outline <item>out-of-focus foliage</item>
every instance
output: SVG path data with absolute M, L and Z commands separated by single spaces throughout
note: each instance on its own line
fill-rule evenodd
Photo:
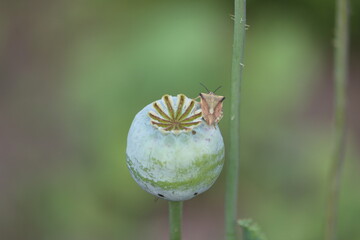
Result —
M 238 220 L 238 224 L 241 226 L 244 240 L 266 240 L 266 236 L 262 233 L 260 228 L 257 223 L 256 223 L 251 219 L 240 219 L 242 220 Z
M 125 163 L 126 136 L 134 115 L 146 105 L 167 93 L 174 95 L 181 93 L 194 98 L 204 90 L 198 83 L 203 82 L 210 90 L 222 85 L 218 93 L 228 97 L 232 43 L 232 1 L 97 1 L 4 1 L 0 13 L 0 188 L 0 239 L 58 240 L 125 239 L 167 239 L 167 204 L 161 200 L 155 201 L 132 180 Z M 248 8 L 245 73 L 242 89 L 241 129 L 240 216 L 253 218 L 259 223 L 269 239 L 284 240 L 321 240 L 325 211 L 326 179 L 331 153 L 331 62 L 333 15 L 333 3 L 328 1 L 279 1 L 249 1 Z M 223 234 L 224 173 L 210 191 L 184 204 L 184 239 L 222 239 Z M 360 232 L 357 225 L 360 220 L 360 191 L 357 187 L 360 169 L 358 147 L 360 134 L 350 123 L 349 130 L 349 145 L 342 185 L 339 221 L 340 239 L 360 239 Z M 229 103 L 225 100 L 224 119 L 219 123 L 227 146 Z M 359 17 L 359 4 L 354 0 L 352 11 L 355 24 Z M 353 23 L 353 39 L 360 39 L 358 30 Z M 356 101 L 350 110 L 349 118 L 359 115 L 351 109 L 358 107 Z M 360 57 L 355 47 L 351 57 L 357 61 Z

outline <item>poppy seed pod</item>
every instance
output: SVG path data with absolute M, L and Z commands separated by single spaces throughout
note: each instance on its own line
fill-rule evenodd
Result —
M 200 104 L 180 93 L 177 97 L 164 95 L 161 100 L 156 101 L 148 105 L 139 112 L 135 117 L 128 133 L 126 153 L 127 157 L 127 165 L 133 178 L 146 191 L 158 197 L 173 201 L 181 201 L 190 199 L 210 188 L 218 177 L 222 169 L 224 162 L 224 142 L 219 128 L 215 126 L 209 126 L 202 119 L 202 115 Z

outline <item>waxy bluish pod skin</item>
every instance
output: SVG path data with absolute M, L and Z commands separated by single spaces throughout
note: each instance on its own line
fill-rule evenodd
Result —
M 200 104 L 180 93 L 177 97 L 164 95 L 162 99 L 148 105 L 139 112 L 135 117 L 133 121 L 128 134 L 126 154 L 127 156 L 127 165 L 133 178 L 146 191 L 158 197 L 173 201 L 181 201 L 190 199 L 210 188 L 218 177 L 222 169 L 224 162 L 224 142 L 218 127 L 208 125 L 202 119 Z

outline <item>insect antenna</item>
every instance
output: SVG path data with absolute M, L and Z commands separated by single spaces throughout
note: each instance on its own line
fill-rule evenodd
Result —
M 213 91 L 213 93 L 214 93 L 223 86 L 219 86 L 218 88 Z
M 210 92 L 208 88 L 203 84 L 200 82 L 200 86 L 201 85 L 208 91 L 206 92 Z

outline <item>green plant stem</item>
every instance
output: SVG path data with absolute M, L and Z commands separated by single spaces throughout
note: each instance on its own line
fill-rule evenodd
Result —
M 183 202 L 181 201 L 169 201 L 169 213 L 170 233 L 170 240 L 181 240 L 181 230 L 182 212 Z
M 231 85 L 231 100 L 230 125 L 230 135 L 229 156 L 227 162 L 225 205 L 225 222 L 226 240 L 232 240 L 236 239 L 236 229 L 238 190 L 238 182 L 240 153 L 239 149 L 240 135 L 239 137 L 240 121 L 240 93 L 242 74 L 244 66 L 244 49 L 245 37 L 246 15 L 246 0 L 234 0 L 234 29 L 233 52 L 232 64 Z
M 338 204 L 340 184 L 341 174 L 344 162 L 345 152 L 346 120 L 346 92 L 348 63 L 349 41 L 349 31 L 348 24 L 349 20 L 348 9 L 348 0 L 337 0 L 336 13 L 335 41 L 334 58 L 335 102 L 334 116 L 335 124 L 334 152 L 329 178 L 329 185 L 327 219 L 325 234 L 325 240 L 333 240 L 337 239 L 337 226 Z

